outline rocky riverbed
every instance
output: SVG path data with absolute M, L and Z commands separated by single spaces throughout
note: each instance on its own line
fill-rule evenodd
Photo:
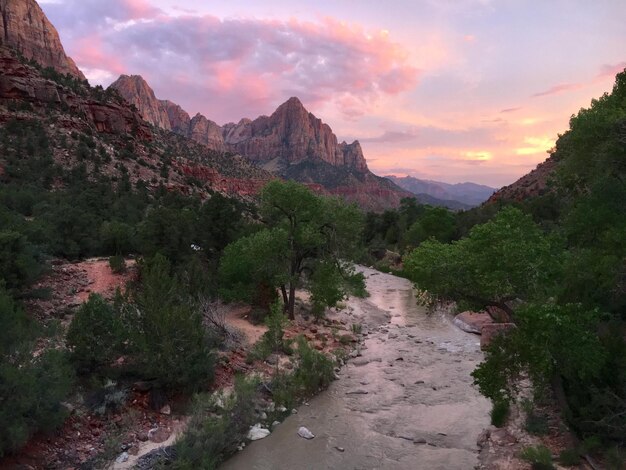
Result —
M 482 359 L 478 337 L 455 328 L 446 314 L 429 314 L 417 305 L 411 283 L 404 279 L 362 267 L 370 294 L 368 299 L 351 299 L 349 303 L 354 318 L 362 324 L 365 339 L 356 355 L 339 373 L 340 379 L 276 428 L 269 437 L 252 443 L 223 465 L 222 469 L 412 469 L 471 469 L 478 465 L 477 438 L 489 424 L 489 403 L 472 384 L 471 372 Z M 310 440 L 299 437 L 297 432 L 302 425 L 308 428 L 316 437 Z

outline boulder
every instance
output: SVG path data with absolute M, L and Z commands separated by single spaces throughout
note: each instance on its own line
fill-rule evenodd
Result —
M 486 349 L 496 336 L 503 334 L 512 329 L 517 327 L 514 323 L 492 323 L 484 325 L 481 331 L 481 338 L 480 345 L 482 350 Z
M 490 324 L 495 322 L 487 312 L 478 312 L 466 311 L 459 314 L 454 318 L 453 322 L 455 326 L 468 333 L 481 334 L 481 331 L 484 325 Z
M 298 436 L 303 437 L 301 438 L 307 439 L 309 440 L 314 438 L 315 436 L 311 431 L 306 428 L 306 427 L 303 426 L 299 428 L 298 432 Z
M 253 441 L 262 439 L 270 435 L 270 430 L 263 428 L 261 424 L 257 423 L 249 429 L 247 436 L 249 440 Z

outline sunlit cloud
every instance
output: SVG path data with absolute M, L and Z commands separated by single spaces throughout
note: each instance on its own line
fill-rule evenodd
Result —
M 422 177 L 453 182 L 473 180 L 495 186 L 509 184 L 545 158 L 559 132 L 567 129 L 569 116 L 612 87 L 614 75 L 626 67 L 623 45 L 626 40 L 626 29 L 617 21 L 605 21 L 607 10 L 615 20 L 626 15 L 626 3 L 610 2 L 600 10 L 581 0 L 573 0 L 572 22 L 562 22 L 562 8 L 555 2 L 526 3 L 471 0 L 414 0 L 415 9 L 392 8 L 381 2 L 366 2 L 354 9 L 349 2 L 287 2 L 283 0 L 212 2 L 185 0 L 44 0 L 42 7 L 59 31 L 66 49 L 93 84 L 109 85 L 120 73 L 143 75 L 159 97 L 178 103 L 192 115 L 199 111 L 219 123 L 267 114 L 291 96 L 298 96 L 307 109 L 330 125 L 340 140 L 360 139 L 371 169 L 384 174 L 395 167 Z M 573 24 L 589 33 L 573 60 L 554 60 L 568 55 L 580 32 Z M 532 12 L 536 26 L 529 30 L 521 20 Z
M 547 151 L 553 147 L 555 142 L 554 138 L 545 137 L 545 136 L 543 137 L 528 137 L 524 138 L 524 143 L 526 146 L 518 148 L 514 151 L 518 155 L 533 155 L 547 152 Z
M 488 151 L 467 151 L 462 154 L 465 158 L 465 160 L 472 161 L 487 161 L 493 159 L 493 154 Z

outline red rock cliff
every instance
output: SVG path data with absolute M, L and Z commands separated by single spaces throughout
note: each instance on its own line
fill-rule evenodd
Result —
M 47 18 L 35 0 L 0 0 L 0 36 L 2 43 L 17 50 L 26 58 L 34 60 L 44 67 L 51 67 L 61 73 L 71 75 L 84 80 L 85 78 L 72 59 L 66 55 L 57 31 Z
M 170 120 L 167 112 L 162 104 L 156 97 L 154 92 L 143 78 L 138 75 L 122 75 L 114 82 L 110 86 L 117 90 L 122 97 L 131 104 L 135 105 L 139 112 L 146 121 L 156 126 L 167 130 L 171 130 Z

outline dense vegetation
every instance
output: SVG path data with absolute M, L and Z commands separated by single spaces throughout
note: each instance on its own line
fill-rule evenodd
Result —
M 287 293 L 284 310 L 293 314 L 295 288 L 304 286 L 311 290 L 316 314 L 322 316 L 326 307 L 335 305 L 349 291 L 362 291 L 363 281 L 343 261 L 350 255 L 349 236 L 360 231 L 360 212 L 338 201 L 316 196 L 303 187 L 292 183 L 273 182 L 263 191 L 260 215 L 255 207 L 211 192 L 204 200 L 192 191 L 188 196 L 142 180 L 132 183 L 125 164 L 116 165 L 114 172 L 102 170 L 111 159 L 111 152 L 97 136 L 86 133 L 57 134 L 34 120 L 12 120 L 0 128 L 2 156 L 0 202 L 0 323 L 8 326 L 1 337 L 0 382 L 3 391 L 0 406 L 0 425 L 5 431 L 0 442 L 0 455 L 16 450 L 36 431 L 53 429 L 65 420 L 65 407 L 60 404 L 78 387 L 87 392 L 87 405 L 96 413 L 105 413 L 124 399 L 124 386 L 110 387 L 110 378 L 121 384 L 140 379 L 150 383 L 152 406 L 161 406 L 165 393 L 206 389 L 213 376 L 215 349 L 221 347 L 221 331 L 204 321 L 205 307 L 221 291 L 229 298 L 247 299 L 267 311 L 276 298 L 276 287 Z M 111 302 L 95 294 L 74 313 L 66 335 L 46 318 L 42 327 L 22 310 L 21 301 L 42 294 L 30 286 L 47 270 L 50 257 L 77 259 L 92 256 L 107 256 L 112 270 L 122 272 L 126 269 L 124 258 L 130 255 L 138 258 L 138 278 Z M 323 357 L 300 342 L 295 349 L 305 367 L 282 385 L 292 399 L 327 383 L 331 362 L 309 376 L 310 368 L 319 369 Z M 127 161 L 135 161 L 131 141 L 121 151 Z M 73 163 L 58 164 L 59 150 Z
M 471 218 L 476 221 L 488 220 L 469 229 L 466 236 L 456 241 L 433 239 L 422 243 L 405 258 L 405 273 L 433 295 L 463 302 L 475 308 L 498 307 L 518 326 L 496 340 L 474 375 L 480 390 L 500 408 L 515 397 L 517 380 L 525 375 L 532 379 L 537 399 L 549 391 L 555 394 L 565 417 L 581 438 L 600 439 L 606 446 L 623 445 L 626 439 L 626 70 L 618 75 L 612 93 L 603 96 L 571 118 L 569 130 L 559 138 L 552 156 L 559 164 L 549 191 L 512 207 L 489 207 L 473 211 Z
M 281 291 L 284 305 L 290 319 L 294 319 L 295 291 L 306 275 L 307 281 L 306 285 L 312 294 L 313 307 L 316 315 L 321 315 L 326 307 L 333 307 L 349 292 L 364 292 L 363 276 L 354 274 L 352 268 L 342 258 L 349 257 L 355 250 L 353 239 L 355 233 L 360 233 L 360 213 L 355 206 L 347 205 L 338 199 L 315 196 L 309 189 L 296 183 L 275 181 L 267 184 L 261 195 L 261 214 L 265 228 L 228 246 L 224 254 L 220 268 L 220 278 L 224 284 L 222 293 L 225 298 L 248 300 L 259 293 Z M 271 294 L 268 300 L 273 301 Z

